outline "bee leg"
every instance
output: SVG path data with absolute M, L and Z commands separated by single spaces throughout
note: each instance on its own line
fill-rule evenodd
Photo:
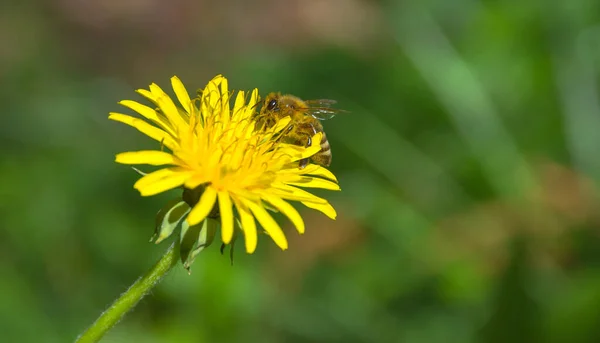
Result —
M 299 161 L 299 167 L 300 169 L 304 169 L 307 166 L 309 162 L 309 158 L 304 158 Z M 312 138 L 309 136 L 307 136 L 307 142 L 306 147 L 310 147 L 312 144 Z

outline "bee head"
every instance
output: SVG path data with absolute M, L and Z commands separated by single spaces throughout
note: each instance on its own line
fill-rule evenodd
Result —
M 272 100 L 271 99 L 267 105 L 267 109 L 270 110 L 276 110 L 278 106 L 277 100 L 273 99 Z
M 270 93 L 266 98 L 264 103 L 264 107 L 269 111 L 279 111 L 280 107 L 279 100 L 280 95 L 276 93 Z

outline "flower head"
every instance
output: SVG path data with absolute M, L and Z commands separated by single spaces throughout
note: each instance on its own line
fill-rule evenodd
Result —
M 256 107 L 258 100 L 258 91 L 254 89 L 247 100 L 244 91 L 238 92 L 232 106 L 226 77 L 218 75 L 210 81 L 198 97 L 192 99 L 179 79 L 175 76 L 170 80 L 177 99 L 178 105 L 156 84 L 150 85 L 149 90 L 140 89 L 136 91 L 154 104 L 154 108 L 129 100 L 123 100 L 120 104 L 140 114 L 147 121 L 118 113 L 111 113 L 109 118 L 129 125 L 160 143 L 162 149 L 119 153 L 115 162 L 132 165 L 143 164 L 162 167 L 157 170 L 144 175 L 133 186 L 144 196 L 150 196 L 178 187 L 184 187 L 183 199 L 189 207 L 186 219 L 188 226 L 199 225 L 208 218 L 220 218 L 221 228 L 221 238 L 224 244 L 229 244 L 232 240 L 236 226 L 244 234 L 247 253 L 253 253 L 257 245 L 257 221 L 279 247 L 286 250 L 288 244 L 285 234 L 267 210 L 274 210 L 283 213 L 295 226 L 298 232 L 303 233 L 305 229 L 303 219 L 289 201 L 297 201 L 334 219 L 336 215 L 334 208 L 324 199 L 300 188 L 320 188 L 332 190 L 339 190 L 336 178 L 331 172 L 320 166 L 311 164 L 302 170 L 298 166 L 298 161 L 311 156 L 320 150 L 319 146 L 304 147 L 282 143 L 280 139 L 291 121 L 288 116 L 269 128 L 259 127 L 256 121 Z M 320 133 L 311 138 L 313 142 L 321 140 Z

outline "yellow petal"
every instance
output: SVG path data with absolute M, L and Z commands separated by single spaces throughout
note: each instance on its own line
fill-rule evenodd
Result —
M 185 118 L 183 119 L 187 122 L 189 122 L 190 114 L 186 111 L 188 110 L 184 110 L 178 107 L 178 112 L 181 118 Z M 187 107 L 187 108 L 191 110 L 192 104 L 191 102 Z
M 177 128 L 184 127 L 185 123 L 182 118 L 177 109 L 177 108 L 172 100 L 157 84 L 154 83 L 150 85 L 150 90 L 155 100 L 162 112 L 168 119 L 173 125 L 178 132 Z
M 318 188 L 332 190 L 341 190 L 338 184 L 334 182 L 327 180 L 319 178 L 309 177 L 301 177 L 299 180 L 289 181 L 281 180 L 289 185 L 297 186 L 307 188 Z
M 241 112 L 245 109 L 243 108 L 245 101 L 245 92 L 240 90 L 237 94 L 234 104 L 232 115 L 232 120 L 238 121 L 241 116 L 245 113 Z
M 298 171 L 299 174 L 308 174 L 325 178 L 336 182 L 338 181 L 336 177 L 332 172 L 325 168 L 319 165 L 313 164 L 309 165 L 303 169 L 294 169 L 294 170 Z
M 219 91 L 218 86 L 222 81 L 223 77 L 216 77 L 208 83 L 205 89 L 206 96 L 207 96 L 206 100 L 208 101 L 208 104 L 211 109 L 214 109 L 216 105 L 220 98 L 220 94 Z
M 146 174 L 141 178 L 134 184 L 134 188 L 138 189 L 138 188 L 147 186 L 147 185 L 155 182 L 163 178 L 169 177 L 174 174 L 183 172 L 184 171 L 174 168 L 163 168 L 165 169 L 160 169 L 156 171 Z
M 286 250 L 288 247 L 288 243 L 285 235 L 277 223 L 268 213 L 263 206 L 257 204 L 251 201 L 244 201 L 250 209 L 256 218 L 264 229 L 270 236 L 273 240 L 282 250 Z
M 157 103 L 153 94 L 153 93 L 148 90 L 144 89 L 137 89 L 136 92 L 144 97 L 150 101 L 154 104 L 157 105 Z
M 297 230 L 300 234 L 304 233 L 305 229 L 304 223 L 302 218 L 295 208 L 292 205 L 278 197 L 273 196 L 265 194 L 264 199 L 289 218 L 290 220 L 295 226 Z
M 246 205 L 240 200 L 234 198 L 234 202 L 236 206 L 241 222 L 241 226 L 244 233 L 245 240 L 245 244 L 247 253 L 251 254 L 255 251 L 257 244 L 257 233 L 255 220 L 249 211 Z
M 269 191 L 285 200 L 306 201 L 316 203 L 327 203 L 327 201 L 299 188 L 281 183 L 277 182 L 273 184 L 273 188 Z
M 312 143 L 310 147 L 305 147 L 305 149 L 303 153 L 302 154 L 302 158 L 306 158 L 311 156 L 320 151 L 321 150 L 320 143 L 323 136 L 323 132 L 319 132 L 311 137 L 311 141 Z
M 288 116 L 285 117 L 280 119 L 273 128 L 270 129 L 270 131 L 275 133 L 280 131 L 287 127 L 291 121 L 291 118 Z
M 259 96 L 258 93 L 258 89 L 253 89 L 248 103 L 246 107 L 246 110 L 244 114 L 243 118 L 248 118 L 252 116 L 256 110 L 256 106 L 258 101 Z
M 177 144 L 173 139 L 171 135 L 165 131 L 161 129 L 151 125 L 145 121 L 141 119 L 136 118 L 126 115 L 118 113 L 110 112 L 109 119 L 126 124 L 135 128 L 144 134 L 153 139 L 159 142 L 171 150 L 176 150 Z
M 222 74 L 218 74 L 210 81 L 217 83 L 217 84 L 221 82 L 221 80 L 225 78 Z
M 144 117 L 150 120 L 155 122 L 159 120 L 158 116 L 155 110 L 145 105 L 143 105 L 135 101 L 129 100 L 123 100 L 119 102 L 119 104 L 132 110 L 138 113 Z
M 319 203 L 307 202 L 301 202 L 307 207 L 317 210 L 321 212 L 327 216 L 332 219 L 336 219 L 337 214 L 334 208 L 329 203 L 323 204 Z
M 208 102 L 210 96 L 209 95 L 209 89 L 208 84 L 203 90 L 200 99 L 200 113 L 202 117 L 202 121 L 206 121 L 207 116 L 211 115 L 211 110 L 209 109 Z
M 172 87 L 174 91 L 179 102 L 184 110 L 188 113 L 192 113 L 191 108 L 192 103 L 188 93 L 185 87 L 181 81 L 176 75 L 171 78 Z
M 136 112 L 157 125 L 172 135 L 176 134 L 169 123 L 164 121 L 158 114 L 155 110 L 147 106 L 141 104 L 137 102 L 129 100 L 124 100 L 119 102 L 119 104 L 132 110 Z
M 219 207 L 221 220 L 221 224 L 222 240 L 224 244 L 229 244 L 233 236 L 234 227 L 233 226 L 233 215 L 231 199 L 227 192 L 218 192 Z
M 161 178 L 150 183 L 146 181 L 141 183 L 134 184 L 134 188 L 138 190 L 142 196 L 150 196 L 155 195 L 174 188 L 181 186 L 190 175 L 190 172 L 182 172 L 178 173 L 175 173 Z M 145 178 L 153 174 L 149 174 L 145 176 L 141 180 Z
M 175 156 L 169 153 L 160 151 L 150 150 L 145 151 L 125 152 L 116 155 L 115 162 L 123 164 L 146 164 L 158 166 L 162 165 L 169 164 L 175 165 L 181 163 Z
M 208 183 L 210 181 L 208 177 L 205 173 L 198 173 L 198 172 L 194 174 L 187 180 L 186 179 L 185 187 L 190 189 L 194 189 L 202 184 Z
M 221 105 L 221 111 L 222 109 L 221 118 L 224 126 L 228 124 L 230 119 L 230 110 L 228 84 L 228 80 L 225 78 L 223 78 L 220 84 L 221 98 L 220 97 Z
M 312 145 L 309 147 L 304 147 L 292 144 L 280 143 L 278 147 L 277 155 L 289 155 L 292 161 L 296 161 L 301 159 L 308 158 L 317 153 L 321 150 L 320 145 L 316 144 Z
M 213 208 L 215 204 L 217 193 L 213 187 L 207 186 L 198 203 L 194 207 L 188 216 L 187 220 L 190 225 L 194 225 L 199 223 L 206 218 Z

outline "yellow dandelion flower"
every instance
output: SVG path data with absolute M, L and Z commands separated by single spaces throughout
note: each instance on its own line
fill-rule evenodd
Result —
M 160 143 L 162 149 L 119 153 L 116 157 L 116 162 L 131 165 L 143 164 L 163 167 L 141 177 L 133 186 L 144 196 L 149 196 L 180 187 L 184 188 L 184 199 L 191 207 L 186 219 L 189 226 L 197 225 L 209 217 L 220 217 L 222 242 L 228 244 L 232 241 L 236 221 L 244 236 L 246 251 L 253 254 L 257 245 L 257 233 L 256 220 L 281 249 L 287 249 L 288 245 L 285 234 L 267 210 L 276 210 L 288 217 L 300 234 L 305 230 L 303 219 L 289 201 L 297 201 L 334 219 L 336 215 L 334 208 L 324 199 L 316 196 L 301 188 L 316 188 L 339 190 L 336 178 L 330 171 L 320 166 L 311 164 L 303 169 L 298 168 L 298 161 L 311 156 L 320 150 L 320 146 L 304 147 L 281 143 L 279 138 L 289 124 L 291 118 L 284 118 L 267 130 L 257 126 L 255 119 L 258 91 L 254 88 L 247 101 L 245 92 L 239 90 L 231 108 L 227 79 L 219 75 L 210 81 L 199 96 L 192 100 L 179 78 L 173 77 L 171 81 L 178 105 L 156 84 L 150 85 L 149 90 L 140 89 L 136 91 L 154 104 L 154 108 L 127 99 L 119 103 L 140 114 L 145 120 L 118 113 L 110 113 L 109 118 L 131 126 Z M 320 142 L 320 133 L 312 137 L 312 141 Z

